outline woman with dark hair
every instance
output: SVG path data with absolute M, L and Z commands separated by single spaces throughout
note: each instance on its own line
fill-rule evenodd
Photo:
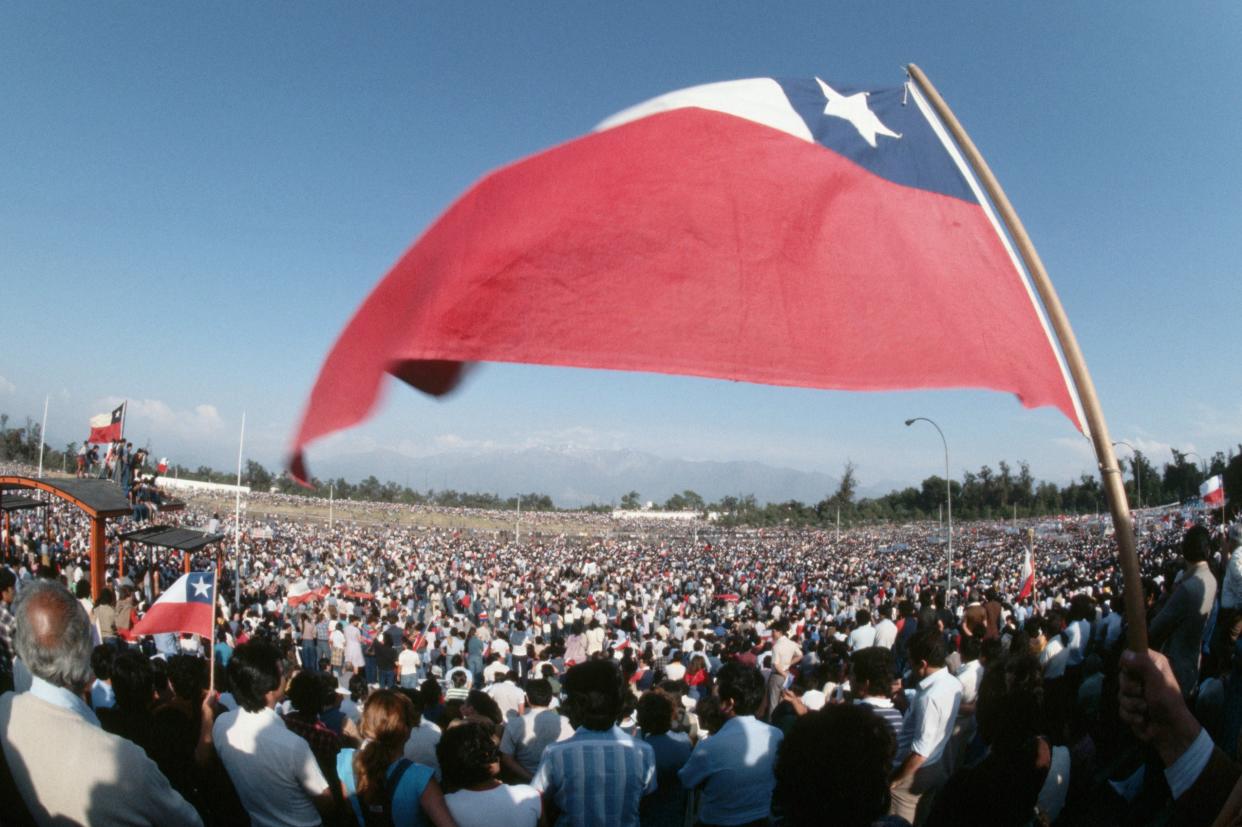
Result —
M 648 691 L 638 700 L 636 712 L 639 729 L 638 737 L 653 748 L 656 761 L 657 787 L 656 792 L 643 798 L 641 805 L 642 824 L 652 827 L 679 827 L 686 821 L 687 793 L 676 774 L 684 766 L 692 751 L 692 744 L 689 735 L 670 731 L 677 707 L 671 698 L 659 691 Z
M 297 673 L 290 681 L 285 693 L 293 708 L 282 717 L 286 728 L 306 740 L 325 777 L 331 784 L 338 754 L 343 747 L 356 743 L 355 739 L 347 739 L 318 719 L 325 706 L 328 690 L 320 677 L 320 673 L 304 671 Z
M 432 768 L 411 762 L 403 757 L 403 749 L 413 724 L 414 707 L 406 695 L 394 690 L 380 690 L 370 694 L 363 711 L 361 732 L 365 740 L 362 748 L 341 750 L 336 761 L 343 795 L 347 798 L 360 827 L 389 820 L 396 825 L 435 825 L 439 827 L 456 827 Z
M 150 660 L 136 650 L 119 653 L 112 661 L 111 681 L 115 697 L 115 705 L 111 708 L 97 710 L 97 715 L 104 730 L 125 738 L 141 746 L 152 757 L 151 741 L 152 729 L 151 713 L 156 700 L 156 676 Z
M 502 711 L 496 701 L 483 690 L 472 690 L 462 704 L 462 717 L 467 718 L 480 718 L 489 721 L 497 727 L 502 726 L 504 720 Z
M 490 827 L 501 824 L 516 827 L 534 827 L 543 823 L 541 796 L 535 789 L 526 784 L 506 785 L 500 782 L 500 755 L 494 727 L 482 721 L 470 720 L 451 727 L 443 733 L 436 752 L 446 787 L 454 791 L 444 797 L 448 808 L 459 827 Z
M 566 668 L 587 660 L 587 639 L 582 621 L 576 619 L 571 628 L 571 632 L 565 642 L 564 661 Z
M 419 691 L 422 701 L 423 719 L 438 725 L 444 710 L 441 687 L 438 680 L 430 676 L 422 682 Z
M 688 688 L 688 695 L 697 701 L 711 692 L 710 675 L 707 669 L 706 660 L 702 654 L 696 653 L 692 658 L 684 680 Z
M 1054 747 L 1046 736 L 1048 729 L 1045 681 L 1037 658 L 1027 655 L 1012 655 L 989 665 L 980 685 L 976 714 L 979 737 L 989 750 L 985 758 L 975 766 L 958 771 L 939 792 L 927 824 L 932 825 L 1027 825 L 1037 816 L 1053 823 L 1064 806 L 1070 778 L 1070 755 L 1067 747 Z M 1005 789 L 1005 796 L 988 795 L 989 791 Z
M 886 815 L 890 798 L 888 777 L 896 747 L 889 725 L 865 706 L 837 704 L 799 717 L 781 742 L 774 769 L 776 780 L 775 801 L 777 809 L 784 812 L 788 827 L 809 827 L 829 823 L 850 827 L 864 827 L 875 824 L 905 825 L 904 819 Z M 850 744 L 850 749 L 841 749 L 842 744 Z

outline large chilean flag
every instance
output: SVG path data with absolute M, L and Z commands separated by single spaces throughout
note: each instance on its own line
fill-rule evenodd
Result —
M 322 366 L 293 446 L 292 471 L 306 479 L 302 450 L 309 441 L 362 420 L 375 407 L 386 372 L 436 396 L 454 388 L 468 362 L 497 361 L 686 374 L 782 385 L 857 390 L 975 387 L 1013 392 L 1025 406 L 1056 406 L 1082 431 L 1085 419 L 1036 297 L 973 173 L 915 85 L 866 90 L 821 81 L 760 78 L 711 84 L 664 95 L 606 119 L 593 133 L 507 166 L 483 178 L 444 213 L 402 257 L 357 310 Z
M 201 571 L 184 574 L 166 591 L 162 594 L 137 623 L 132 626 L 129 637 L 172 632 L 196 634 L 211 639 L 213 635 L 215 599 L 215 572 Z

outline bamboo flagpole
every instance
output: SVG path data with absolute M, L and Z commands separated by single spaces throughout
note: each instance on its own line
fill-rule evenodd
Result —
M 1071 326 L 1045 268 L 1021 221 L 986 162 L 947 104 L 918 66 L 909 63 L 907 70 L 917 86 L 953 138 L 982 184 L 1016 246 L 1046 312 L 1063 354 L 1079 397 L 1095 451 L 1113 522 L 1123 580 L 1128 646 L 1135 651 L 1145 651 L 1147 647 L 1146 619 L 1133 523 L 1120 472 L 1093 382 Z

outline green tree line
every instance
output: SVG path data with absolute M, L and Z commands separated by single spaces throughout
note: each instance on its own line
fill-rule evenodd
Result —
M 945 479 L 934 475 L 915 485 L 874 498 L 858 498 L 857 466 L 847 461 L 836 490 L 814 505 L 795 500 L 760 504 L 753 495 L 727 496 L 710 503 L 691 489 L 675 494 L 656 507 L 663 510 L 717 512 L 725 525 L 765 525 L 832 526 L 839 517 L 843 525 L 933 519 L 942 513 L 946 492 Z M 1027 462 L 1019 461 L 1015 466 L 1002 459 L 994 469 L 987 464 L 951 482 L 954 518 L 963 520 L 1092 513 L 1107 509 L 1098 477 L 1086 474 L 1064 485 L 1034 480 Z M 419 491 L 372 475 L 357 483 L 345 479 L 311 480 L 312 489 L 300 486 L 285 473 L 275 474 L 253 459 L 245 462 L 241 481 L 256 491 L 348 500 L 501 510 L 517 510 L 519 496 L 503 498 L 494 493 L 462 492 L 451 489 Z M 1160 505 L 1194 498 L 1203 479 L 1222 473 L 1230 509 L 1234 514 L 1242 500 L 1242 443 L 1238 450 L 1218 451 L 1198 465 L 1184 453 L 1173 449 L 1171 461 L 1158 468 L 1141 452 L 1135 450 L 1130 458 L 1120 460 L 1130 505 Z M 41 425 L 27 416 L 22 427 L 9 428 L 9 414 L 0 413 L 0 460 L 38 464 Z M 237 482 L 237 475 L 201 465 L 194 469 L 176 464 L 168 469 L 167 476 L 227 484 Z M 70 442 L 61 450 L 45 445 L 44 468 L 74 471 L 78 443 Z M 557 508 L 549 494 L 533 492 L 520 495 L 522 511 L 551 511 Z M 639 491 L 629 491 L 620 498 L 621 508 L 638 509 L 643 504 Z M 611 505 L 598 504 L 575 510 L 607 511 Z

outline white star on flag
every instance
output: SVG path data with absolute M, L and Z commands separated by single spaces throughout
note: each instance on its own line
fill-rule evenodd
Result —
M 887 128 L 869 108 L 867 104 L 868 93 L 862 92 L 847 96 L 838 93 L 818 77 L 816 79 L 827 100 L 823 114 L 841 118 L 848 121 L 856 128 L 860 135 L 873 148 L 877 147 L 876 134 L 900 139 L 901 135 Z
M 195 581 L 192 585 L 195 597 L 208 597 L 210 592 L 206 579 Z

